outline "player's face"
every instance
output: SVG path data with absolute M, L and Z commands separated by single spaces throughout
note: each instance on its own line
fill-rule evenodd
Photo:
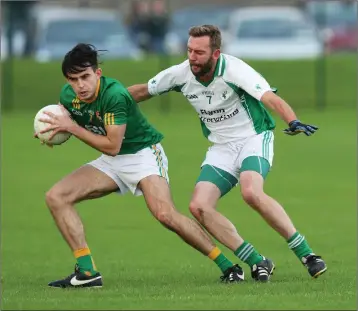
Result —
M 188 44 L 188 51 L 187 51 L 192 73 L 196 76 L 200 77 L 205 75 L 211 71 L 213 71 L 215 66 L 216 62 L 220 55 L 220 50 L 212 51 L 210 44 L 210 40 L 209 36 L 204 36 L 202 37 L 189 37 Z
M 95 71 L 90 67 L 85 70 L 79 73 L 73 74 L 68 74 L 67 80 L 74 90 L 79 99 L 84 100 L 90 100 L 94 98 L 97 89 L 98 81 L 102 74 L 102 70 L 99 68 Z

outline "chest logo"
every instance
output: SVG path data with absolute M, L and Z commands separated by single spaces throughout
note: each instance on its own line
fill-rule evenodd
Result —
M 198 96 L 194 94 L 190 94 L 186 95 L 186 98 L 190 100 L 191 99 L 198 99 Z
M 103 122 L 103 120 L 101 116 L 99 111 L 96 111 L 96 118 L 101 122 Z
M 86 111 L 88 112 L 89 116 L 89 123 L 92 123 L 94 114 L 95 113 L 91 110 Z

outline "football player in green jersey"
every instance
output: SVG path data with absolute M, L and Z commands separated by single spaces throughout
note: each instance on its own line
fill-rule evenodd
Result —
M 72 287 L 102 287 L 102 277 L 95 265 L 85 237 L 83 225 L 73 205 L 84 200 L 98 198 L 114 192 L 121 194 L 129 192 L 137 196 L 143 194 L 147 205 L 153 216 L 167 228 L 174 232 L 190 245 L 214 261 L 223 272 L 230 274 L 230 282 L 240 282 L 243 278 L 243 271 L 227 259 L 211 240 L 196 221 L 183 215 L 176 210 L 170 194 L 168 174 L 168 161 L 160 143 L 163 137 L 146 119 L 140 111 L 137 104 L 122 84 L 116 80 L 103 76 L 98 64 L 98 52 L 92 45 L 79 44 L 65 55 L 62 65 L 62 71 L 68 82 L 62 89 L 60 96 L 60 105 L 69 112 L 59 117 L 49 112 L 45 113 L 51 118 L 42 120 L 50 125 L 43 132 L 53 130 L 52 136 L 59 132 L 68 132 L 90 146 L 103 153 L 99 158 L 81 167 L 55 184 L 46 194 L 46 202 L 59 230 L 73 252 L 77 262 L 74 273 L 64 279 L 50 282 L 48 286 L 65 288 Z

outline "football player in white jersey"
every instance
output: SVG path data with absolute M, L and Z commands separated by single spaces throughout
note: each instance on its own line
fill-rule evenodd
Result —
M 261 75 L 243 61 L 235 57 L 221 53 L 221 34 L 219 29 L 211 24 L 193 27 L 189 30 L 188 51 L 188 59 L 182 63 L 171 67 L 159 73 L 147 83 L 135 85 L 128 88 L 134 99 L 139 102 L 169 91 L 179 91 L 186 97 L 198 114 L 204 134 L 212 144 L 206 153 L 189 207 L 192 214 L 215 238 L 234 252 L 236 256 L 251 267 L 251 274 L 254 279 L 269 279 L 274 267 L 272 261 L 259 254 L 254 247 L 240 236 L 232 223 L 216 210 L 217 201 L 239 183 L 242 196 L 246 203 L 259 213 L 269 225 L 287 241 L 289 247 L 308 270 L 309 274 L 315 278 L 327 270 L 325 262 L 312 251 L 304 236 L 299 233 L 282 206 L 274 199 L 264 192 L 264 181 L 272 165 L 275 121 L 269 113 L 268 108 L 278 114 L 289 126 L 283 131 L 290 136 L 303 133 L 310 137 L 318 128 L 315 126 L 302 123 L 288 104 L 284 101 Z

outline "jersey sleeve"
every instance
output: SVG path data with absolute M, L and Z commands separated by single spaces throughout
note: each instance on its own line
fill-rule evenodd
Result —
M 158 95 L 171 91 L 180 91 L 180 87 L 182 78 L 184 71 L 185 63 L 183 63 L 178 65 L 172 66 L 164 70 L 159 73 L 154 77 L 148 81 L 148 89 L 149 93 L 153 96 Z
M 122 125 L 127 123 L 128 114 L 130 102 L 123 92 L 119 90 L 119 91 L 113 93 L 105 99 L 104 107 L 102 112 L 104 125 Z
M 261 100 L 261 98 L 265 92 L 273 90 L 263 76 L 262 76 L 250 66 L 246 63 L 238 59 L 237 68 L 235 68 L 235 72 L 234 80 L 235 84 L 252 96 L 258 100 Z
M 59 103 L 61 104 L 68 110 L 74 105 L 72 104 L 76 104 L 75 99 L 76 99 L 76 95 L 73 90 L 71 86 L 69 84 L 65 84 L 67 85 L 64 85 L 60 93 Z

